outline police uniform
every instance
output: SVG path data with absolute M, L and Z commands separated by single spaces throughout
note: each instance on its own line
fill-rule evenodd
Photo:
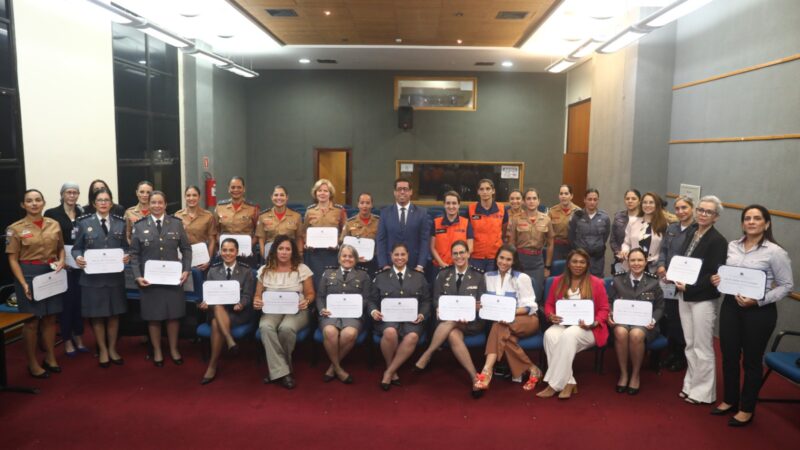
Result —
M 6 254 L 16 254 L 25 280 L 29 287 L 32 297 L 34 292 L 32 279 L 36 276 L 51 272 L 50 263 L 55 262 L 64 246 L 62 233 L 57 221 L 43 216 L 42 228 L 38 226 L 27 216 L 8 227 L 6 233 Z M 41 301 L 29 300 L 25 295 L 24 289 L 15 276 L 14 285 L 20 312 L 33 314 L 38 317 L 61 313 L 63 309 L 62 295 L 56 295 Z
M 240 301 L 237 303 L 243 307 L 239 312 L 233 309 L 234 305 L 223 305 L 229 316 L 231 327 L 242 325 L 256 321 L 256 311 L 252 307 L 255 288 L 255 277 L 251 268 L 247 264 L 237 261 L 231 271 L 231 277 L 228 279 L 227 266 L 222 262 L 216 263 L 209 270 L 207 276 L 207 281 L 213 281 L 234 280 L 239 282 L 240 292 Z M 209 308 L 208 317 L 209 323 L 214 317 L 213 308 Z
M 136 222 L 149 215 L 149 209 L 143 208 L 138 203 L 136 206 L 128 208 L 125 212 L 124 217 L 126 221 L 126 238 L 130 244 L 131 239 L 131 235 L 133 226 Z
M 529 275 L 533 282 L 536 299 L 543 299 L 544 285 L 544 269 L 543 248 L 549 238 L 554 236 L 553 224 L 549 216 L 537 210 L 532 217 L 525 214 L 517 217 L 510 222 L 511 233 L 508 242 L 516 247 L 525 273 Z
M 308 207 L 305 214 L 303 225 L 303 230 L 304 242 L 307 243 L 306 234 L 308 228 L 317 227 L 336 227 L 340 235 L 346 221 L 346 213 L 343 207 L 337 204 L 332 204 L 327 210 L 323 211 L 318 204 L 313 204 Z M 326 267 L 338 265 L 337 249 L 321 249 L 307 248 L 304 254 L 305 262 L 313 272 L 314 286 L 319 286 L 319 281 Z
M 82 299 L 81 306 L 82 316 L 88 318 L 97 318 L 108 317 L 122 314 L 127 311 L 127 298 L 125 292 L 125 279 L 124 272 L 100 274 L 91 274 L 81 271 L 80 280 Z M 106 219 L 107 234 L 103 229 L 101 220 L 97 214 L 88 214 L 78 218 L 78 235 L 71 252 L 74 258 L 84 256 L 86 250 L 107 249 L 114 249 L 121 248 L 127 254 L 129 245 L 125 235 L 126 231 L 126 222 L 123 217 L 109 214 Z
M 182 254 L 182 271 L 191 273 L 192 250 L 180 219 L 164 214 L 162 218 L 161 232 L 158 231 L 155 219 L 151 216 L 141 219 L 134 224 L 130 250 L 131 264 L 135 279 L 144 276 L 144 265 L 148 260 L 181 261 L 178 256 L 178 249 Z M 152 284 L 145 287 L 140 287 L 141 295 L 141 316 L 144 321 L 157 321 L 179 319 L 185 315 L 185 301 L 184 292 L 182 286 L 158 285 Z
M 433 292 L 433 306 L 435 311 L 438 311 L 439 303 L 439 298 L 443 295 L 449 295 L 470 296 L 474 298 L 479 302 L 481 297 L 486 291 L 484 276 L 480 270 L 470 266 L 465 270 L 459 287 L 458 278 L 458 273 L 455 266 L 449 266 L 441 270 L 438 274 L 434 283 Z M 485 322 L 477 316 L 475 320 L 463 325 L 459 323 L 457 326 L 467 335 L 472 335 L 477 334 L 483 331 L 485 326 Z
M 648 301 L 653 304 L 653 309 L 652 316 L 655 320 L 655 325 L 653 329 L 649 331 L 646 327 L 617 324 L 616 327 L 623 327 L 629 330 L 637 328 L 642 330 L 645 334 L 647 342 L 651 342 L 659 336 L 659 331 L 658 322 L 662 317 L 664 310 L 664 304 L 663 293 L 660 286 L 658 276 L 647 272 L 643 273 L 641 279 L 635 286 L 629 272 L 615 273 L 608 297 L 609 297 L 611 310 L 613 311 L 613 302 L 618 299 Z
M 362 296 L 362 311 L 371 292 L 372 283 L 367 272 L 361 269 L 355 267 L 349 270 L 345 278 L 344 269 L 337 267 L 326 269 L 323 275 L 318 286 L 316 299 L 317 310 L 320 311 L 327 308 L 327 296 L 331 294 L 358 294 Z M 352 327 L 361 330 L 363 323 L 363 310 L 362 317 L 357 319 L 351 318 L 335 318 L 320 316 L 319 321 L 319 327 L 321 331 L 327 326 L 333 326 L 340 330 L 346 327 Z
M 198 207 L 196 215 L 191 215 L 187 209 L 182 209 L 176 212 L 174 216 L 182 221 L 187 237 L 192 245 L 200 243 L 204 243 L 208 244 L 212 238 L 216 238 L 217 234 L 217 225 L 213 214 L 209 211 Z
M 580 209 L 574 213 L 569 225 L 569 238 L 570 246 L 574 249 L 582 248 L 590 255 L 590 273 L 596 277 L 603 278 L 604 270 L 604 259 L 606 248 L 606 243 L 609 237 L 611 229 L 611 222 L 610 218 L 606 212 L 601 210 L 596 210 L 594 217 L 590 217 L 585 209 Z
M 562 207 L 560 203 L 549 208 L 548 213 L 552 223 L 554 234 L 554 239 L 553 260 L 564 260 L 571 250 L 568 233 L 570 221 L 574 212 L 581 208 L 571 202 L 566 212 Z
M 462 240 L 466 243 L 468 239 L 474 239 L 474 233 L 470 222 L 467 218 L 456 216 L 456 220 L 451 222 L 446 215 L 435 218 L 433 222 L 432 233 L 435 251 L 445 264 L 445 267 L 452 264 L 452 259 L 451 248 L 452 244 L 458 240 Z M 433 260 L 434 266 L 440 267 L 435 258 Z
M 508 221 L 508 216 L 504 205 L 496 202 L 487 210 L 478 202 L 468 206 L 469 219 L 474 235 L 474 243 L 470 263 L 482 270 L 492 270 L 496 267 L 495 262 L 496 253 L 502 245 L 504 236 Z
M 298 250 L 302 252 L 301 243 L 297 238 L 301 237 L 303 221 L 301 215 L 296 211 L 286 208 L 283 216 L 279 218 L 273 207 L 262 211 L 258 218 L 255 235 L 259 240 L 259 244 L 262 252 L 264 247 L 267 243 L 271 244 L 278 235 L 285 235 L 294 240 L 298 246 Z M 265 260 L 268 252 L 265 251 L 263 256 Z
M 394 266 L 381 271 L 376 275 L 368 302 L 368 314 L 375 310 L 380 311 L 381 301 L 385 298 L 401 298 L 412 297 L 418 299 L 418 313 L 423 315 L 423 319 L 420 323 L 404 322 L 388 322 L 382 321 L 374 322 L 374 329 L 381 334 L 387 328 L 395 328 L 401 338 L 410 333 L 415 333 L 422 337 L 425 321 L 429 318 L 431 310 L 431 296 L 428 284 L 423 274 L 406 266 L 402 284 L 399 280 Z

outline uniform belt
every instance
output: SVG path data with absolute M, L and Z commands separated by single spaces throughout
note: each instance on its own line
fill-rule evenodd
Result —
M 569 241 L 565 239 L 554 239 L 554 244 L 559 245 L 565 245 L 569 244 Z
M 51 263 L 55 262 L 55 259 L 51 259 L 49 260 L 19 260 L 19 263 L 23 264 L 34 265 L 48 265 Z
M 540 249 L 536 250 L 537 249 L 518 248 L 517 251 L 521 254 L 530 256 L 537 255 L 542 255 L 543 251 L 543 250 Z

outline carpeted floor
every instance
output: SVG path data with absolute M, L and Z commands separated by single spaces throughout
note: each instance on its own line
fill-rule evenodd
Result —
M 383 393 L 378 386 L 383 363 L 377 357 L 375 368 L 367 367 L 367 348 L 358 348 L 346 363 L 356 382 L 349 386 L 336 381 L 326 384 L 320 379 L 327 365 L 321 345 L 319 365 L 310 366 L 310 343 L 302 344 L 295 356 L 296 390 L 261 384 L 267 365 L 256 361 L 257 348 L 254 342 L 244 342 L 239 357 L 223 359 L 216 381 L 204 387 L 198 383 L 205 369 L 198 344 L 181 341 L 185 364 L 177 367 L 168 359 L 160 370 L 144 359 L 145 347 L 135 338 L 124 338 L 119 348 L 126 365 L 102 370 L 90 353 L 68 359 L 58 347 L 63 373 L 46 380 L 34 380 L 27 375 L 20 341 L 7 347 L 10 384 L 41 387 L 40 395 L 0 393 L 0 445 L 5 449 L 28 448 L 329 448 L 436 448 L 509 449 L 550 448 L 791 449 L 800 442 L 800 404 L 760 404 L 755 422 L 742 430 L 727 427 L 727 418 L 710 416 L 710 406 L 691 406 L 677 398 L 683 374 L 645 370 L 640 394 L 634 397 L 613 392 L 618 373 L 612 350 L 606 353 L 605 374 L 592 372 L 593 352 L 580 353 L 576 362 L 576 375 L 580 392 L 570 400 L 540 399 L 508 381 L 496 378 L 484 399 L 472 400 L 467 377 L 447 349 L 436 354 L 429 371 L 419 376 L 411 373 L 408 366 L 401 371 L 402 386 Z M 762 395 L 800 398 L 800 389 L 774 374 L 762 391 Z M 92 336 L 87 334 L 86 343 L 93 346 Z

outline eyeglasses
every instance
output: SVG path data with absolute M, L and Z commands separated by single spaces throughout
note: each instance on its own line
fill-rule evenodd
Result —
M 96 199 L 95 202 L 98 203 L 109 203 L 112 201 L 109 199 Z
M 411 188 L 405 187 L 399 187 L 395 189 L 395 191 L 400 192 L 406 192 L 411 191 Z
M 455 251 L 451 253 L 453 254 L 451 255 L 456 256 L 462 256 L 467 254 L 467 252 L 465 251 Z
M 714 210 L 709 210 L 702 208 L 697 207 L 695 210 L 698 215 L 707 216 L 714 216 L 718 213 Z

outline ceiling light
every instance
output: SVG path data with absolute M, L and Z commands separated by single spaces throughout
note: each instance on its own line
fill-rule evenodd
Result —
M 597 49 L 597 52 L 602 53 L 613 53 L 631 44 L 647 34 L 647 31 L 640 30 L 632 26 L 627 28 Z
M 330 16 L 331 15 L 331 11 L 324 11 L 324 15 L 326 16 Z
M 679 18 L 689 14 L 699 8 L 711 2 L 713 0 L 678 0 L 660 10 L 644 19 L 641 23 L 644 25 L 655 28 L 663 26 L 670 23 Z
M 504 61 L 500 64 L 504 67 L 511 67 L 513 66 L 513 62 L 509 61 Z
M 143 22 L 141 19 L 109 3 L 109 1 L 97 0 L 86 0 L 90 3 L 100 8 L 107 14 L 108 18 L 114 22 L 122 24 L 142 24 Z
M 554 73 L 558 73 L 562 72 L 578 62 L 564 58 L 552 64 L 545 69 L 547 72 Z
M 457 39 L 457 44 L 459 44 L 459 45 L 463 43 L 463 40 L 461 39 Z
M 595 50 L 603 44 L 603 42 L 598 40 L 588 39 L 577 48 L 576 50 L 569 54 L 569 58 L 574 59 L 580 59 L 587 56 L 591 55 Z
M 221 67 L 224 69 L 241 76 L 247 78 L 254 78 L 260 76 L 257 72 L 235 64 L 234 64 L 229 67 Z
M 401 38 L 396 38 L 395 41 L 397 43 L 402 43 L 403 41 L 403 39 Z
M 196 50 L 186 53 L 194 57 L 211 63 L 217 66 L 233 65 L 232 61 L 231 61 L 216 54 L 202 50 L 196 48 Z
M 193 45 L 193 43 L 158 26 L 150 23 L 145 23 L 145 24 L 136 28 L 140 29 L 143 32 L 157 39 L 174 47 L 181 48 L 189 47 Z
M 308 64 L 312 61 L 310 59 L 306 58 L 302 58 L 298 60 L 299 63 L 304 64 Z
M 146 64 L 146 60 L 139 60 L 138 63 L 142 64 Z

